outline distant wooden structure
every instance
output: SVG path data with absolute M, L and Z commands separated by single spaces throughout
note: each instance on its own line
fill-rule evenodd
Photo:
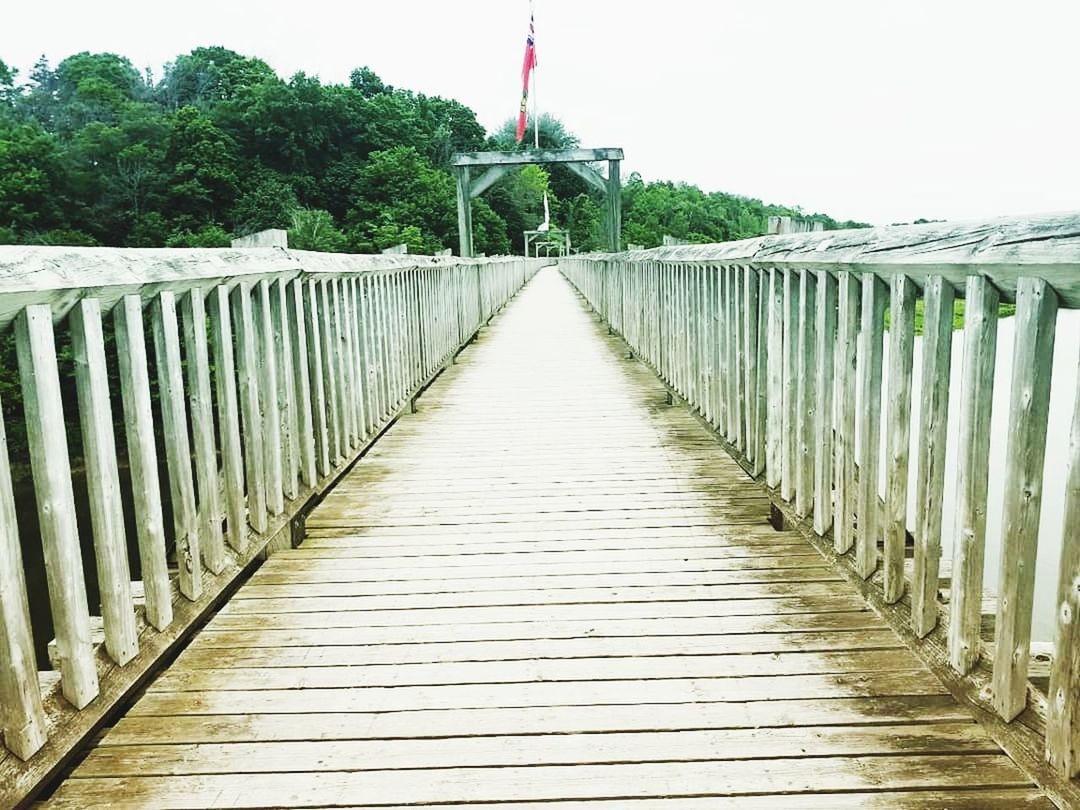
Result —
M 261 231 L 232 239 L 231 244 L 232 248 L 260 248 L 275 247 L 288 248 L 288 232 L 283 229 L 267 229 Z
M 569 256 L 571 252 L 571 239 L 568 231 L 561 231 L 555 234 L 548 230 L 528 230 L 523 232 L 526 257 L 539 257 L 542 248 L 545 257 L 549 257 L 553 254 L 560 257 Z
M 471 200 L 481 194 L 514 167 L 533 164 L 563 164 L 584 179 L 589 185 L 605 194 L 607 202 L 605 216 L 609 251 L 618 252 L 621 244 L 621 190 L 620 167 L 624 152 L 617 148 L 575 149 L 476 152 L 454 155 L 453 164 L 456 179 L 460 250 L 461 257 L 473 257 L 473 234 Z M 608 164 L 608 177 L 604 177 L 589 164 L 604 162 Z M 472 170 L 487 169 L 481 176 L 473 181 Z
M 392 246 L 382 249 L 380 253 L 387 255 L 405 255 L 409 253 L 408 245 L 405 242 L 397 245 Z
M 775 234 L 779 235 L 786 234 L 814 232 L 824 232 L 824 222 L 788 216 L 769 216 L 767 224 L 767 234 Z

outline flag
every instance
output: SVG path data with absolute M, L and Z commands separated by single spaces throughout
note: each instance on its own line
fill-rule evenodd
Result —
M 519 144 L 523 139 L 526 127 L 528 103 L 528 91 L 531 74 L 537 63 L 536 56 L 534 18 L 531 13 L 530 22 L 522 71 L 523 88 L 516 135 L 516 140 Z

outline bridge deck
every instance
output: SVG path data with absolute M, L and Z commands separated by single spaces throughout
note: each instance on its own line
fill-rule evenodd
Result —
M 370 807 L 507 803 L 517 810 L 631 808 L 1039 808 L 1051 806 L 909 651 L 796 533 L 775 533 L 766 522 L 769 503 L 686 410 L 664 406 L 665 390 L 644 366 L 624 359 L 555 270 L 544 271 L 420 401 L 420 414 L 401 419 L 310 517 L 306 543 L 267 562 L 114 728 L 107 733 L 50 800 L 56 807 Z

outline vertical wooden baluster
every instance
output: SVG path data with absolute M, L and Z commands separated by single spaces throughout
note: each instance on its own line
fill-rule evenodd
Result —
M 996 623 L 996 641 L 992 686 L 994 707 L 1005 720 L 1013 720 L 1025 707 L 1037 545 L 1039 527 L 1050 386 L 1057 311 L 1057 296 L 1044 279 L 1020 278 L 1017 285 L 1017 306 L 1002 525 L 1002 543 Z
M 747 397 L 746 384 L 747 364 L 745 331 L 746 323 L 745 315 L 746 303 L 746 267 L 735 267 L 733 271 L 733 328 L 735 344 L 735 371 L 734 375 L 736 412 L 735 419 L 735 442 L 737 449 L 745 455 L 747 451 L 746 430 Z
M 814 429 L 815 463 L 814 472 L 814 530 L 819 535 L 824 535 L 833 525 L 834 453 L 834 379 L 838 305 L 837 282 L 828 270 L 817 271 L 817 321 L 816 380 L 815 385 L 817 401 Z
M 798 459 L 798 402 L 797 393 L 799 333 L 799 280 L 798 271 L 784 268 L 783 357 L 783 377 L 780 494 L 782 499 L 790 502 L 794 499 L 797 483 Z
M 1051 666 L 1047 705 L 1046 738 L 1046 760 L 1067 778 L 1075 776 L 1080 770 L 1080 640 L 1077 629 L 1080 625 L 1080 542 L 1076 541 L 1080 533 L 1080 384 L 1075 395 L 1069 442 L 1063 526 L 1057 599 L 1055 646 Z M 965 356 L 965 375 L 968 364 Z
M 745 455 L 750 462 L 756 462 L 757 435 L 755 431 L 757 424 L 757 358 L 759 297 L 758 278 L 756 269 L 748 267 L 744 269 L 743 300 L 744 309 L 743 318 L 744 372 L 743 397 L 745 402 L 744 415 Z
M 257 349 L 258 369 L 258 387 L 262 421 L 264 461 L 264 470 L 266 485 L 267 508 L 272 515 L 281 514 L 284 510 L 281 421 L 278 403 L 277 362 L 274 341 L 274 323 L 270 302 L 270 283 L 264 279 L 259 281 L 255 289 L 255 324 L 258 331 Z
M 235 361 L 228 289 L 223 284 L 213 289 L 210 298 L 210 317 L 218 408 L 218 417 L 222 448 L 221 452 L 226 506 L 226 541 L 234 551 L 242 551 L 246 547 L 247 537 L 245 514 L 243 459 Z
M 925 316 L 919 440 L 919 462 L 916 489 L 916 513 L 915 552 L 912 586 L 912 629 L 919 638 L 925 637 L 937 624 L 943 500 L 951 366 L 954 289 L 940 276 L 929 276 L 925 286 Z
M 0 407 L 0 727 L 5 745 L 20 759 L 27 760 L 46 743 L 47 734 L 32 638 L 27 590 L 21 552 L 5 428 Z
M 123 298 L 114 310 L 114 324 L 132 489 L 147 622 L 156 629 L 163 630 L 172 622 L 173 614 L 167 560 L 157 455 L 151 406 L 149 370 L 143 323 L 141 301 L 139 295 L 128 295 Z
M 839 555 L 848 552 L 854 543 L 854 506 L 856 498 L 855 459 L 856 392 L 860 294 L 859 278 L 847 271 L 838 273 L 839 298 L 835 382 L 836 397 L 838 401 L 837 416 L 835 472 L 836 480 L 836 497 L 834 509 L 834 549 Z
M 79 301 L 71 311 L 70 322 L 82 440 L 106 650 L 115 663 L 124 665 L 137 655 L 139 649 L 125 537 L 125 531 L 100 306 L 98 299 L 88 298 Z
M 887 379 L 886 476 L 886 493 L 883 520 L 884 543 L 883 575 L 884 600 L 892 605 L 904 595 L 904 564 L 906 551 L 912 386 L 915 306 L 916 288 L 911 278 L 903 274 L 894 274 L 891 280 L 889 341 L 889 373 Z
M 312 410 L 313 395 L 309 357 L 314 348 L 309 335 L 304 303 L 305 280 L 296 279 L 288 283 L 286 290 L 287 316 L 294 332 L 291 361 L 294 375 L 294 400 L 296 404 L 298 435 L 298 460 L 300 476 L 305 487 L 314 487 L 319 479 L 316 461 L 317 452 L 315 434 L 315 422 Z
M 226 559 L 221 522 L 222 518 L 210 377 L 205 307 L 202 290 L 191 290 L 181 298 L 181 319 L 187 363 L 187 393 L 190 412 L 196 481 L 198 492 L 197 524 L 199 533 L 199 545 L 204 565 L 214 574 L 219 574 L 225 567 Z
M 768 379 L 768 348 L 769 310 L 768 291 L 769 277 L 766 271 L 754 269 L 750 271 L 756 275 L 758 294 L 756 346 L 756 378 L 754 382 L 756 394 L 755 421 L 754 430 L 755 439 L 753 472 L 756 477 L 761 477 L 765 472 L 767 460 Z
M 357 384 L 354 378 L 355 368 L 351 360 L 351 332 L 348 327 L 349 313 L 347 307 L 347 298 L 343 279 L 335 279 L 331 281 L 334 306 L 334 325 L 336 352 L 337 371 L 343 396 L 342 403 L 342 412 L 344 416 L 344 433 L 348 438 L 348 448 L 356 448 L 359 444 L 360 430 L 357 403 Z
M 192 456 L 188 430 L 179 335 L 175 297 L 171 291 L 162 291 L 155 299 L 152 310 L 152 326 L 157 364 L 162 422 L 175 531 L 175 551 L 180 592 L 192 602 L 202 595 L 201 557 L 193 477 L 191 464 Z
M 392 410 L 389 364 L 389 327 L 387 297 L 387 278 L 385 273 L 380 273 L 374 277 L 376 293 L 374 304 L 378 328 L 379 361 L 380 405 L 379 421 L 381 425 L 387 419 Z M 445 308 L 447 288 L 447 273 L 445 267 L 441 276 L 440 292 L 438 301 L 441 308 L 440 316 L 440 362 L 446 359 L 447 330 L 448 322 Z
M 232 316 L 236 337 L 241 421 L 243 434 L 246 485 L 247 489 L 248 522 L 257 533 L 264 532 L 268 526 L 262 423 L 259 400 L 257 346 L 259 334 L 255 326 L 252 304 L 252 287 L 242 282 L 234 288 L 231 294 Z
M 370 275 L 363 275 L 358 279 L 360 296 L 360 314 L 361 336 L 364 348 L 365 366 L 365 374 L 363 381 L 365 390 L 366 432 L 372 436 L 377 427 L 379 411 L 379 388 L 377 380 L 378 357 L 376 351 L 376 326 L 372 309 L 372 279 Z
M 799 284 L 798 345 L 797 351 L 796 382 L 797 411 L 796 418 L 797 447 L 795 497 L 795 512 L 802 517 L 808 516 L 814 501 L 813 491 L 815 460 L 814 433 L 815 411 L 817 403 L 816 379 L 817 359 L 816 317 L 817 313 L 817 280 L 813 271 L 804 269 L 798 272 Z
M 956 519 L 954 535 L 954 557 L 950 598 L 949 654 L 952 667 L 963 675 L 969 672 L 979 657 L 985 545 L 991 420 L 995 371 L 1000 296 L 996 288 L 983 276 L 968 276 L 965 298 L 964 350 L 960 410 Z
M 319 330 L 321 341 L 322 378 L 325 385 L 325 396 L 328 409 L 328 436 L 330 463 L 336 468 L 344 454 L 346 441 L 342 433 L 337 372 L 337 365 L 334 359 L 335 341 L 332 329 L 333 320 L 332 303 L 327 280 L 323 279 L 316 282 L 318 312 L 320 319 Z
M 300 448 L 299 444 L 296 390 L 292 327 L 288 306 L 288 280 L 278 279 L 271 284 L 270 292 L 272 328 L 276 366 L 277 397 L 282 455 L 283 489 L 285 498 L 294 499 L 299 495 Z
M 768 405 L 767 428 L 768 432 L 766 474 L 766 484 L 773 489 L 780 485 L 784 425 L 783 421 L 784 405 L 784 311 L 785 305 L 783 271 L 772 267 L 768 272 L 768 302 L 769 320 L 767 364 L 768 368 Z
M 327 476 L 332 472 L 334 452 L 330 435 L 332 420 L 329 415 L 330 401 L 327 393 L 328 387 L 324 378 L 325 363 L 323 357 L 323 319 L 319 299 L 319 282 L 314 279 L 303 279 L 301 283 L 305 326 L 309 339 L 309 353 L 307 358 L 308 372 L 311 388 L 312 414 L 319 476 Z
M 369 416 L 369 404 L 367 400 L 368 387 L 366 373 L 366 355 L 361 318 L 361 300 L 359 286 L 359 280 L 355 277 L 350 277 L 346 282 L 350 307 L 349 328 L 352 334 L 354 373 L 357 389 L 356 393 L 359 430 L 362 439 L 366 439 L 371 435 L 368 428 Z
M 856 512 L 858 516 L 858 527 L 856 553 L 856 571 L 865 579 L 872 575 L 878 564 L 877 542 L 881 534 L 878 484 L 879 472 L 884 316 L 888 287 L 871 272 L 862 277 L 862 323 L 860 333 L 860 359 L 857 373 L 860 396 L 861 410 L 858 416 L 857 434 L 861 437 L 857 461 L 859 481 L 856 498 Z
M 90 637 L 89 615 L 75 512 L 74 500 L 50 305 L 28 305 L 15 320 L 16 344 L 31 465 L 57 650 L 60 658 L 63 696 L 78 709 L 84 708 L 98 693 L 98 681 Z

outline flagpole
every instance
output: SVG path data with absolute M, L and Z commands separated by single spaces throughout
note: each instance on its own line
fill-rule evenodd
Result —
M 539 150 L 539 138 L 540 122 L 536 89 L 537 84 L 535 64 L 532 73 L 532 88 L 533 104 L 534 126 L 534 143 L 535 149 Z M 535 25 L 534 2 L 530 0 L 530 10 L 531 20 L 533 24 L 534 50 L 535 48 Z

